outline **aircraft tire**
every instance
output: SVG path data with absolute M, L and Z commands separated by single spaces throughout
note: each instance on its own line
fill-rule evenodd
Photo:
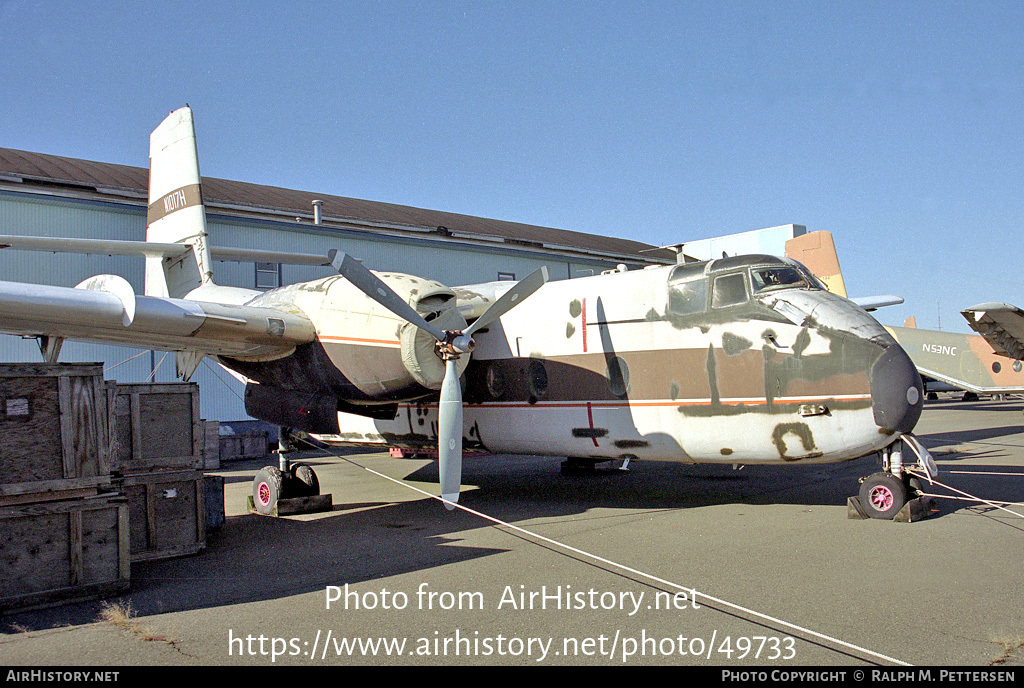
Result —
M 283 491 L 284 477 L 279 469 L 273 466 L 269 466 L 258 470 L 253 482 L 253 503 L 257 512 L 264 515 L 273 515 Z
M 861 507 L 870 518 L 892 520 L 907 502 L 907 486 L 903 481 L 888 473 L 879 472 L 865 478 L 861 484 L 859 496 Z
M 317 476 L 311 467 L 306 464 L 300 463 L 292 465 L 291 474 L 295 489 L 300 496 L 315 496 L 320 494 L 320 488 Z

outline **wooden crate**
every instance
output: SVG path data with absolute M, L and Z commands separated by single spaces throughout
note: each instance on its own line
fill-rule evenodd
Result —
M 208 470 L 220 468 L 220 423 L 217 421 L 205 421 L 204 468 Z
M 122 593 L 130 587 L 130 573 L 127 500 L 120 496 L 104 496 L 91 498 L 46 502 L 0 508 L 0 610 L 51 605 Z
M 168 469 L 200 469 L 204 465 L 205 426 L 199 416 L 199 386 L 195 383 L 158 383 L 154 384 L 118 384 L 115 408 L 116 424 L 116 453 L 112 463 L 114 470 L 122 472 L 146 472 Z
M 110 483 L 113 435 L 111 430 L 114 383 L 105 382 L 101 363 L 74 364 L 0 364 L 0 481 L 0 505 L 63 498 L 68 490 L 82 494 L 95 494 L 97 486 Z
M 269 439 L 268 432 L 264 430 L 252 430 L 247 432 L 220 436 L 220 458 L 221 462 L 265 458 L 269 452 Z
M 222 527 L 226 519 L 225 515 L 224 494 L 224 477 L 217 475 L 204 475 L 205 501 L 205 524 L 207 531 L 214 530 Z
M 130 539 L 130 554 L 132 562 L 167 558 L 195 554 L 206 547 L 206 515 L 205 480 L 201 471 L 187 470 L 124 474 L 115 483 L 128 499 Z

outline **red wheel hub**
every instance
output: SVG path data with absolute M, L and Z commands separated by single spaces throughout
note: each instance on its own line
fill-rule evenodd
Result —
M 890 489 L 884 486 L 876 486 L 870 492 L 869 496 L 872 506 L 881 511 L 885 511 L 892 507 L 895 501 L 894 495 Z

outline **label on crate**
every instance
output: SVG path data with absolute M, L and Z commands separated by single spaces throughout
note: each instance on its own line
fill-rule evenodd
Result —
M 7 399 L 5 405 L 5 411 L 7 416 L 29 416 L 29 402 L 28 398 L 14 398 L 12 399 Z

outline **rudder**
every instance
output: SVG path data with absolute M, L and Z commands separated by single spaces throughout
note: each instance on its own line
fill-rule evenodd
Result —
M 152 133 L 150 139 L 150 170 L 147 221 L 147 241 L 185 244 L 191 248 L 185 255 L 171 259 L 156 255 L 146 256 L 145 294 L 153 296 L 182 298 L 195 289 L 212 281 L 211 265 L 192 111 L 186 106 L 172 112 Z
M 816 231 L 792 238 L 786 242 L 785 247 L 786 256 L 802 263 L 827 286 L 829 291 L 845 298 L 848 296 L 842 274 L 837 253 L 832 235 L 827 231 Z

